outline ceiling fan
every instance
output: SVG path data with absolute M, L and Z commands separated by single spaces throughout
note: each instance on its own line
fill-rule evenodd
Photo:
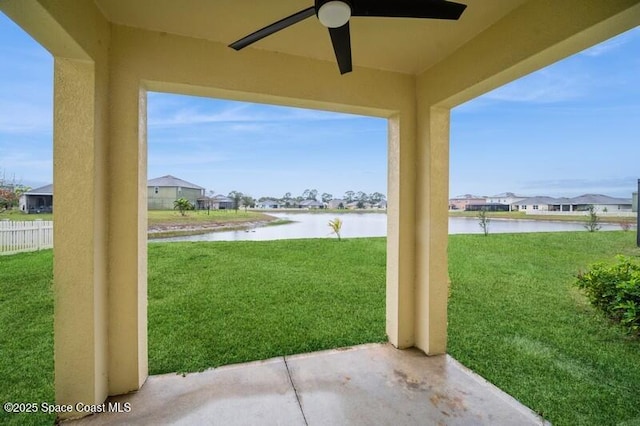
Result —
M 350 17 L 389 17 L 422 18 L 453 20 L 458 20 L 465 9 L 467 5 L 444 0 L 316 0 L 314 5 L 278 21 L 246 36 L 228 46 L 238 51 L 274 33 L 315 15 L 324 26 L 328 28 L 341 75 L 352 71 L 351 46 L 350 38 L 349 21 Z

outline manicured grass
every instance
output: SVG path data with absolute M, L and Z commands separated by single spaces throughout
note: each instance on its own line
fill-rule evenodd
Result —
M 53 220 L 53 213 L 28 214 L 16 209 L 11 210 L 0 212 L 0 220 L 23 221 L 29 221 L 36 220 L 41 219 L 39 220 L 49 221 Z
M 54 403 L 53 324 L 52 259 L 52 249 L 40 252 L 26 253 L 9 256 L 0 256 L 0 403 L 12 402 L 32 403 Z M 0 424 L 25 425 L 52 424 L 56 417 L 40 413 L 20 414 L 8 414 L 0 407 Z
M 289 240 L 266 242 L 237 242 L 154 244 L 149 247 L 149 346 L 150 368 L 152 374 L 179 371 L 198 371 L 209 367 L 283 355 L 385 340 L 385 239 L 323 240 Z
M 468 235 L 450 236 L 451 299 L 449 309 L 449 351 L 453 356 L 557 425 L 592 425 L 637 424 L 640 419 L 640 340 L 630 338 L 595 312 L 571 285 L 577 272 L 596 260 L 611 259 L 619 253 L 640 257 L 633 232 L 570 232 L 564 233 Z M 233 242 L 151 244 L 149 248 L 149 363 L 151 373 L 201 370 L 208 367 L 287 354 L 384 340 L 385 239 L 336 239 Z M 0 402 L 53 402 L 53 347 L 52 332 L 51 251 L 0 257 Z M 53 421 L 53 417 L 28 415 L 10 416 L 0 410 L 0 423 L 41 424 Z
M 451 294 L 449 310 L 449 354 L 551 421 L 555 425 L 596 425 L 637 424 L 640 420 L 640 340 L 627 337 L 624 332 L 604 319 L 587 304 L 584 297 L 572 286 L 576 273 L 597 260 L 612 260 L 616 252 L 638 257 L 640 252 L 635 246 L 635 233 L 613 232 L 587 233 L 564 233 L 474 235 L 456 235 L 451 238 L 449 253 L 450 262 Z
M 487 217 L 499 219 L 516 219 L 538 221 L 549 221 L 572 222 L 588 222 L 588 216 L 582 215 L 543 215 L 527 214 L 523 211 L 513 211 L 511 212 L 487 212 Z M 606 216 L 599 215 L 599 219 L 600 223 L 623 223 L 636 224 L 636 217 L 628 217 Z M 449 211 L 449 217 L 472 217 L 477 218 L 479 212 L 469 211 Z

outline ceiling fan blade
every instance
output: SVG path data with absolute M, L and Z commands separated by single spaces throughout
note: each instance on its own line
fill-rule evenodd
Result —
M 341 74 L 352 72 L 352 66 L 351 47 L 350 36 L 349 21 L 344 25 L 337 28 L 329 28 L 329 31 L 331 38 L 336 58 Z
M 442 0 L 424 0 L 420 1 L 412 0 L 352 0 L 351 4 L 352 16 L 391 17 L 422 18 L 456 20 L 460 18 L 467 6 L 463 4 Z
M 286 28 L 316 14 L 315 7 L 312 6 L 265 27 L 229 45 L 233 49 L 238 50 L 242 49 L 276 32 Z

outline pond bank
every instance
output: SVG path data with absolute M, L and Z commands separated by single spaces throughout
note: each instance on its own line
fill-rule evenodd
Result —
M 269 216 L 269 220 L 264 220 L 240 222 L 217 222 L 192 224 L 156 224 L 148 227 L 148 239 L 159 239 L 183 236 L 189 236 L 205 234 L 216 232 L 234 231 L 249 230 L 261 227 L 283 225 L 292 223 L 295 221 Z

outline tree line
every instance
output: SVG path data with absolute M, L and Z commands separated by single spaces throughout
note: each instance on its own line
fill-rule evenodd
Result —
M 335 199 L 333 194 L 325 192 L 320 194 L 317 189 L 306 189 L 299 195 L 293 196 L 291 192 L 286 192 L 282 197 L 268 196 L 263 196 L 256 200 L 251 195 L 235 190 L 232 191 L 226 196 L 233 201 L 234 209 L 255 207 L 256 203 L 263 202 L 267 200 L 273 200 L 281 204 L 285 207 L 293 207 L 304 201 L 311 200 L 327 203 Z M 366 204 L 377 204 L 387 199 L 383 193 L 375 192 L 368 194 L 363 191 L 354 191 L 350 190 L 345 192 L 343 197 L 339 199 L 342 200 L 343 208 L 348 204 L 356 202 L 360 209 Z

